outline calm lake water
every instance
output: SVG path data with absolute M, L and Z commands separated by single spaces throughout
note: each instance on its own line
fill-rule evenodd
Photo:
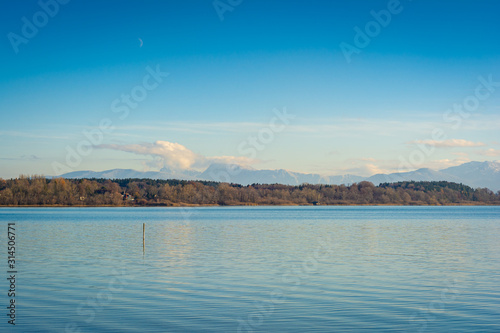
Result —
M 367 331 L 392 332 L 500 332 L 500 207 L 209 207 L 202 208 L 0 208 L 0 243 L 3 278 L 0 287 L 2 313 L 0 331 L 33 332 L 351 332 Z M 16 222 L 16 327 L 7 324 L 8 288 L 7 273 L 7 226 L 9 222 Z M 143 249 L 142 223 L 146 223 L 146 241 Z

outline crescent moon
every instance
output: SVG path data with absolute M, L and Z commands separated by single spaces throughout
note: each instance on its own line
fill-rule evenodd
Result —
M 140 41 L 140 47 L 144 46 L 143 45 L 143 40 L 140 38 L 137 39 Z

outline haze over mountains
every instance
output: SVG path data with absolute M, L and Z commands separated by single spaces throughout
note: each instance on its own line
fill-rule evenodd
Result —
M 173 171 L 165 168 L 158 171 L 149 171 L 143 172 L 130 169 L 115 169 L 98 172 L 92 171 L 77 171 L 60 175 L 64 178 L 105 178 L 114 179 L 137 178 L 166 179 L 201 180 L 237 183 L 243 185 L 247 185 L 256 183 L 267 184 L 279 183 L 289 185 L 299 185 L 303 183 L 318 184 L 350 184 L 364 180 L 372 182 L 376 185 L 386 182 L 409 181 L 447 181 L 461 183 L 475 188 L 484 187 L 496 192 L 500 190 L 500 162 L 485 161 L 487 162 L 469 162 L 461 165 L 440 170 L 433 170 L 424 168 L 409 172 L 385 174 L 377 174 L 369 177 L 365 177 L 347 174 L 348 175 L 325 176 L 317 174 L 308 174 L 289 171 L 281 169 L 277 170 L 258 170 L 237 165 L 219 164 L 212 164 L 203 172 L 191 170 Z

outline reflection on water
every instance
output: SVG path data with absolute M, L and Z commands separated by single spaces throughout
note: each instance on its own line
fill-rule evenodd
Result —
M 7 222 L 16 222 L 18 250 L 18 316 L 16 330 L 20 332 L 237 332 L 258 331 L 317 332 L 374 330 L 382 332 L 391 331 L 495 332 L 500 330 L 500 220 L 498 207 L 272 207 L 212 208 L 80 208 L 0 209 L 0 220 L 6 228 Z M 143 250 L 142 224 L 146 222 L 146 242 Z M 0 241 L 0 248 L 7 248 L 5 234 Z M 10 330 L 5 321 L 0 324 L 2 331 Z M 7 291 L 6 279 L 2 279 L 1 290 Z

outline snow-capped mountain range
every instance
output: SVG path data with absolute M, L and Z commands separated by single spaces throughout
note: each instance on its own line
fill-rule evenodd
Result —
M 143 172 L 130 169 L 115 169 L 98 172 L 92 171 L 77 171 L 64 174 L 59 177 L 66 178 L 104 178 L 113 179 L 136 178 L 166 179 L 201 180 L 235 183 L 245 185 L 257 183 L 266 184 L 276 183 L 290 185 L 298 185 L 303 183 L 318 184 L 350 184 L 364 180 L 369 181 L 377 185 L 384 182 L 409 181 L 448 181 L 460 183 L 476 188 L 488 188 L 495 192 L 500 190 L 500 161 L 487 161 L 485 162 L 470 162 L 440 170 L 433 170 L 424 168 L 409 172 L 385 174 L 377 174 L 369 177 L 365 177 L 353 175 L 327 176 L 294 172 L 282 169 L 276 170 L 259 170 L 236 165 L 220 164 L 212 164 L 203 172 L 188 170 L 174 172 L 165 168 L 159 171 L 149 171 Z

